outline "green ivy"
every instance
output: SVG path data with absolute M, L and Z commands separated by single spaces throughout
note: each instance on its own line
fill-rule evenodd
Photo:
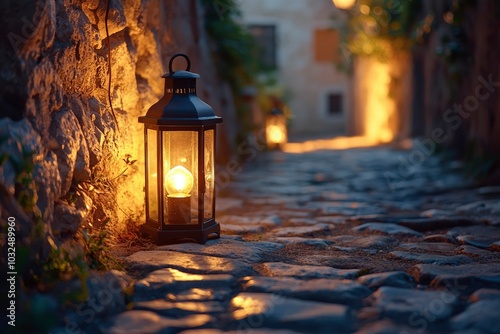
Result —
M 253 38 L 242 24 L 237 21 L 241 18 L 241 13 L 235 0 L 203 0 L 205 11 L 205 27 L 207 32 L 215 46 L 213 57 L 217 70 L 222 79 L 228 80 L 237 93 L 245 86 L 256 82 L 256 74 L 260 68 L 256 57 L 251 57 L 256 53 L 255 44 Z
M 109 221 L 109 217 L 97 232 L 92 232 L 84 228 L 81 232 L 85 249 L 86 261 L 90 267 L 90 268 L 100 270 L 107 270 L 115 268 L 123 269 L 119 263 L 110 255 L 109 247 L 110 233 L 106 227 L 106 225 Z
M 80 249 L 75 249 L 69 250 L 65 248 L 54 246 L 51 251 L 47 260 L 42 265 L 42 275 L 39 279 L 41 283 L 51 285 L 55 282 L 72 278 L 74 276 L 78 277 L 82 287 L 80 290 L 71 291 L 71 295 L 66 296 L 67 301 L 83 301 L 87 298 L 88 294 L 87 280 L 89 273 L 88 265 L 86 264 L 84 256 Z
M 415 41 L 412 35 L 415 23 L 413 14 L 419 9 L 421 1 L 369 0 L 359 0 L 349 16 L 347 31 L 343 31 L 343 39 L 347 41 L 347 47 L 349 52 L 358 55 L 373 56 L 384 62 L 391 58 L 394 52 L 401 50 L 409 50 Z
M 13 167 L 16 175 L 15 180 L 15 195 L 22 208 L 28 213 L 32 213 L 35 208 L 37 199 L 36 190 L 36 186 L 33 177 L 34 166 L 33 153 L 18 142 L 18 146 L 21 154 L 20 160 L 10 158 L 9 160 Z M 9 158 L 5 153 L 1 160 L 5 162 Z
M 258 91 L 258 95 L 263 90 L 263 84 L 259 83 L 258 76 L 265 71 L 264 67 L 259 60 L 257 47 L 253 38 L 244 25 L 240 23 L 241 13 L 236 0 L 203 0 L 205 24 L 205 28 L 214 46 L 212 57 L 217 69 L 218 75 L 229 83 L 233 92 L 234 103 L 240 128 L 238 134 L 237 142 L 244 140 L 250 131 L 253 130 L 253 125 L 248 118 L 251 110 L 241 93 L 243 89 L 248 86 L 254 86 Z

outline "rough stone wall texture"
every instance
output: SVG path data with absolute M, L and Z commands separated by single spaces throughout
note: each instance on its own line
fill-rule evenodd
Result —
M 25 191 L 31 191 L 36 204 L 34 208 L 42 217 L 47 233 L 63 237 L 73 235 L 82 224 L 90 222 L 94 226 L 105 224 L 113 230 L 123 229 L 129 221 L 136 224 L 143 222 L 144 188 L 143 159 L 143 127 L 136 119 L 163 95 L 164 82 L 161 77 L 171 56 L 177 52 L 187 53 L 191 58 L 193 71 L 202 75 L 198 84 L 201 98 L 207 101 L 227 123 L 221 129 L 219 138 L 221 157 L 229 152 L 235 134 L 230 132 L 231 124 L 227 124 L 235 115 L 230 87 L 218 79 L 211 58 L 210 43 L 204 30 L 203 7 L 195 0 L 111 0 L 108 21 L 112 76 L 111 83 L 111 96 L 116 123 L 108 101 L 108 60 L 105 21 L 107 0 L 84 1 L 76 0 L 6 0 L 0 4 L 0 29 L 2 38 L 0 48 L 0 92 L 2 103 L 0 110 L 0 154 L 6 158 L 0 168 L 0 184 L 5 191 L 1 197 L 3 204 L 19 197 L 20 187 Z M 31 175 L 21 187 L 19 174 L 33 166 Z M 2 218 L 7 218 L 6 206 L 0 206 Z M 184 64 L 180 61 L 173 68 L 183 69 Z
M 428 35 L 426 44 L 416 49 L 414 67 L 416 76 L 414 110 L 415 108 L 414 131 L 418 134 L 422 134 L 436 142 L 446 138 L 442 143 L 446 146 L 455 148 L 465 155 L 478 157 L 500 159 L 500 68 L 499 64 L 500 50 L 500 4 L 493 0 L 461 2 L 462 9 L 455 14 L 453 24 L 448 24 L 442 19 L 447 12 L 453 9 L 453 1 L 424 1 L 424 13 L 434 13 L 435 21 L 432 32 Z M 445 133 L 443 138 L 436 136 L 442 128 Z M 483 84 L 491 80 L 494 84 Z M 439 57 L 435 51 L 442 53 Z M 473 153 L 465 153 L 471 149 Z

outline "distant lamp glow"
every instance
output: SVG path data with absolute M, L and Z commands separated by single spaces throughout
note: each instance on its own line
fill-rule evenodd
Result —
M 282 111 L 278 108 L 274 108 L 266 117 L 266 142 L 269 149 L 273 149 L 280 148 L 287 142 L 287 135 L 286 118 Z
M 149 236 L 159 245 L 171 243 L 186 239 L 204 243 L 212 236 L 220 237 L 220 226 L 215 220 L 215 151 L 216 125 L 223 120 L 216 115 L 211 107 L 199 99 L 196 94 L 196 81 L 198 74 L 190 72 L 190 59 L 184 54 L 176 54 L 169 61 L 169 73 L 162 76 L 166 79 L 164 95 L 161 99 L 151 106 L 145 116 L 139 117 L 139 121 L 145 125 L 145 178 L 146 222 L 141 227 L 141 231 Z M 173 60 L 178 57 L 184 57 L 187 63 L 187 70 L 173 71 L 172 66 Z
M 333 4 L 339 9 L 343 10 L 347 10 L 351 9 L 354 5 L 356 1 L 357 0 L 332 0 Z
M 285 136 L 284 132 L 283 131 L 279 126 L 275 125 L 271 125 L 268 129 L 269 135 L 269 141 L 272 143 L 283 143 Z

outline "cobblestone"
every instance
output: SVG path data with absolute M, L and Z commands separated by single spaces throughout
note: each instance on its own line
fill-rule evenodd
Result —
M 371 288 L 378 288 L 384 286 L 388 286 L 402 288 L 410 288 L 415 286 L 413 278 L 405 272 L 399 271 L 397 272 L 392 272 L 378 273 L 366 275 L 359 278 L 358 277 L 358 281 L 366 285 Z
M 422 234 L 416 231 L 396 224 L 388 223 L 378 223 L 372 222 L 374 223 L 367 223 L 357 227 L 353 228 L 353 231 L 359 232 L 363 231 L 376 232 L 391 235 L 419 236 Z
M 440 265 L 456 265 L 473 262 L 469 257 L 462 255 L 451 256 L 447 256 L 432 254 L 426 254 L 414 253 L 398 251 L 396 251 L 389 253 L 394 257 L 422 263 L 430 263 Z
M 288 327 L 306 332 L 312 330 L 316 332 L 344 332 L 351 328 L 352 324 L 350 311 L 348 307 L 336 304 L 306 301 L 269 294 L 261 293 L 241 293 L 233 298 L 231 305 L 233 309 L 233 318 L 241 324 L 246 324 L 250 328 L 257 323 L 261 325 L 278 328 Z
M 313 279 L 305 280 L 288 277 L 249 277 L 244 280 L 243 286 L 244 291 L 253 292 L 263 292 L 276 294 L 294 298 L 310 300 L 343 304 L 353 306 L 358 306 L 362 304 L 362 300 L 371 294 L 370 289 L 358 283 L 349 280 L 327 279 Z
M 284 276 L 304 278 L 356 278 L 360 270 L 356 269 L 339 269 L 326 266 L 297 265 L 279 262 L 275 262 L 271 263 L 263 263 L 263 272 L 266 273 L 270 276 Z
M 177 319 L 162 316 L 155 312 L 142 310 L 133 310 L 122 313 L 107 320 L 100 326 L 100 330 L 105 333 L 114 334 L 139 333 L 163 333 L 168 334 L 177 332 L 181 329 L 203 327 L 213 320 L 210 316 L 201 314 L 192 315 Z
M 380 148 L 290 154 L 279 152 L 264 152 L 225 188 L 217 204 L 217 219 L 224 235 L 203 245 L 188 243 L 165 246 L 133 254 L 126 259 L 136 279 L 132 295 L 133 309 L 107 318 L 100 327 L 104 333 L 182 333 L 186 334 L 257 333 L 441 333 L 454 331 L 458 333 L 497 333 L 500 285 L 500 192 L 498 187 L 474 188 L 462 180 L 453 162 L 445 163 L 432 155 L 406 174 L 398 170 L 401 159 L 409 152 Z
M 255 242 L 249 243 L 242 240 L 241 239 L 223 235 L 220 239 L 210 240 L 204 245 L 192 243 L 188 243 L 171 245 L 158 247 L 159 250 L 164 250 L 195 254 L 204 255 L 208 255 L 238 259 L 252 263 L 263 261 L 267 254 L 282 248 L 282 244 L 274 242 Z
M 454 310 L 459 304 L 457 297 L 451 293 L 443 291 L 430 291 L 414 290 L 391 287 L 381 287 L 373 294 L 375 307 L 379 309 L 381 315 L 386 316 L 399 322 L 409 322 L 413 318 L 424 318 L 431 322 L 435 322 L 441 320 L 449 318 L 454 312 Z
M 193 288 L 217 288 L 231 286 L 235 280 L 232 275 L 224 274 L 201 275 L 199 274 L 190 274 L 171 268 L 164 268 L 150 273 L 144 278 L 139 280 L 134 283 L 134 293 L 133 297 L 135 301 L 144 300 L 149 300 L 161 297 L 167 293 L 178 292 Z
M 500 308 L 500 300 L 483 300 L 471 304 L 465 311 L 460 314 L 455 316 L 451 321 L 451 327 L 454 331 L 467 330 L 475 330 L 481 333 L 500 333 L 500 323 L 498 320 L 498 311 Z

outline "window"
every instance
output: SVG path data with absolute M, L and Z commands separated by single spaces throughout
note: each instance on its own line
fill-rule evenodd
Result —
M 250 33 L 254 38 L 256 42 L 258 49 L 258 54 L 264 66 L 273 69 L 277 67 L 276 60 L 276 27 L 273 25 L 249 25 L 248 29 Z
M 333 29 L 317 29 L 314 33 L 314 58 L 316 62 L 322 62 L 337 63 L 339 60 L 339 34 L 337 30 Z
M 343 95 L 340 93 L 331 93 L 327 95 L 327 114 L 330 115 L 334 115 L 341 114 L 343 111 Z

